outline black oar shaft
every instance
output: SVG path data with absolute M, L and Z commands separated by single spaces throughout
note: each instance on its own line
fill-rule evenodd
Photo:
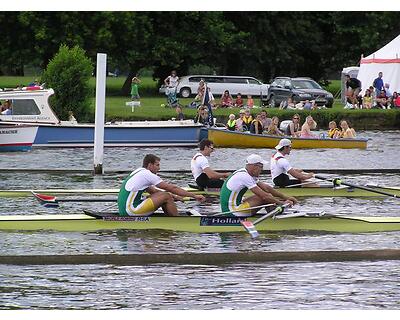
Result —
M 396 198 L 398 198 L 399 197 L 395 194 L 393 194 L 383 191 L 379 190 L 375 190 L 375 189 L 363 186 L 356 185 L 349 183 L 341 181 L 341 183 L 340 184 L 351 187 L 360 189 L 371 192 L 388 196 Z M 315 178 L 327 181 L 330 181 L 334 183 L 334 181 L 335 179 L 328 178 L 317 175 L 315 175 Z

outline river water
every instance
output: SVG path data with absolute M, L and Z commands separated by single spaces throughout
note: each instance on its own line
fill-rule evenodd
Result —
M 400 264 L 395 261 L 365 261 L 359 262 L 244 263 L 225 265 L 194 265 L 158 264 L 143 266 L 88 265 L 15 266 L 3 265 L 0 270 L 0 309 L 217 309 L 400 309 Z M 357 234 L 341 234 L 294 232 L 290 233 L 263 233 L 258 239 L 251 239 L 247 233 L 219 234 L 198 234 L 162 231 L 120 231 L 60 232 L 46 231 L 24 232 L 0 232 L 0 255 L 88 254 L 173 253 L 261 252 L 284 251 L 397 249 L 400 243 L 400 232 Z M 290 159 L 294 167 L 311 168 L 400 168 L 399 131 L 384 132 L 362 132 L 362 136 L 371 138 L 367 150 L 293 150 Z M 0 170 L 0 189 L 23 188 L 117 188 L 125 175 L 109 174 L 102 176 L 75 173 L 65 174 L 8 172 Z M 0 153 L 1 167 L 22 168 L 91 169 L 93 156 L 92 149 L 34 149 L 29 153 Z M 105 170 L 128 170 L 138 167 L 145 153 L 154 153 L 161 156 L 163 170 L 189 170 L 191 156 L 196 152 L 196 148 L 105 148 L 104 164 Z M 321 210 L 359 215 L 399 216 L 399 201 L 392 198 L 353 199 L 348 198 L 310 198 L 301 200 L 301 210 Z M 90 205 L 86 203 L 64 204 L 59 208 L 43 208 L 31 198 L 0 198 L 0 214 L 79 213 L 83 208 L 103 209 L 111 204 Z M 220 169 L 236 169 L 243 166 L 246 155 L 255 152 L 268 159 L 273 150 L 247 149 L 216 149 L 210 160 L 212 167 Z M 396 174 L 361 174 L 342 178 L 355 183 L 375 182 L 379 184 L 400 186 L 400 177 Z M 184 173 L 162 173 L 164 179 L 184 186 L 192 180 L 189 174 Z M 218 203 L 214 201 L 201 204 L 190 202 L 179 204 L 183 210 L 194 206 L 200 211 L 218 211 Z M 262 176 L 263 180 L 270 181 L 269 176 Z

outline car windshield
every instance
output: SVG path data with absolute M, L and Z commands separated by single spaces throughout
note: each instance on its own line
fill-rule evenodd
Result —
M 322 89 L 320 85 L 314 81 L 312 80 L 292 80 L 292 84 L 295 89 Z

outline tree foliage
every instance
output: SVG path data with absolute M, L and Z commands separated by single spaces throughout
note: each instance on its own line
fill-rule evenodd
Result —
M 50 60 L 41 80 L 49 87 L 54 88 L 56 94 L 53 96 L 52 105 L 55 111 L 61 120 L 67 120 L 69 115 L 69 111 L 72 111 L 76 118 L 81 121 L 86 121 L 90 116 L 90 100 L 93 95 L 89 86 L 89 81 L 93 67 L 91 60 L 85 54 L 84 50 L 77 46 L 70 48 L 65 45 L 61 45 L 57 54 Z
M 26 64 L 33 63 L 44 68 L 59 49 L 60 44 L 65 44 L 71 47 L 78 45 L 86 51 L 88 56 L 94 60 L 97 52 L 108 53 L 109 64 L 125 71 L 127 77 L 124 87 L 125 93 L 129 88 L 129 82 L 132 76 L 139 73 L 144 68 L 154 70 L 154 78 L 162 80 L 168 75 L 171 69 L 176 69 L 180 75 L 186 74 L 191 67 L 204 65 L 220 74 L 243 74 L 257 76 L 266 82 L 279 75 L 298 76 L 309 76 L 319 80 L 325 79 L 333 73 L 340 71 L 343 67 L 357 64 L 362 54 L 367 55 L 389 42 L 400 33 L 400 20 L 397 12 L 231 12 L 171 12 L 14 12 L 0 13 L 0 27 L 2 31 L 2 46 L 0 50 L 0 74 L 22 74 Z

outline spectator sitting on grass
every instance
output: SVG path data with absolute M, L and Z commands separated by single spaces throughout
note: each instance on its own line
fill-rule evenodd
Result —
M 239 108 L 243 107 L 243 100 L 241 96 L 241 93 L 238 93 L 236 98 L 235 101 L 234 106 Z
M 400 108 L 400 96 L 396 91 L 394 92 L 393 93 L 392 99 L 391 101 L 391 105 L 396 108 Z
M 247 100 L 246 104 L 247 108 L 253 108 L 254 106 L 254 101 L 251 95 L 249 95 L 247 96 Z
M 220 107 L 223 108 L 232 108 L 233 106 L 233 99 L 229 92 L 229 90 L 225 90 L 224 93 L 221 98 Z
M 390 109 L 390 106 L 388 98 L 387 98 L 385 90 L 381 90 L 379 95 L 377 96 L 376 101 L 376 107 L 382 109 Z
M 362 101 L 362 105 L 364 109 L 371 109 L 373 105 L 373 98 L 372 98 L 370 89 L 367 89 L 365 92 L 365 94 Z
M 184 120 L 184 115 L 181 107 L 179 106 L 177 106 L 175 110 L 177 114 L 177 118 L 175 119 L 180 120 Z

